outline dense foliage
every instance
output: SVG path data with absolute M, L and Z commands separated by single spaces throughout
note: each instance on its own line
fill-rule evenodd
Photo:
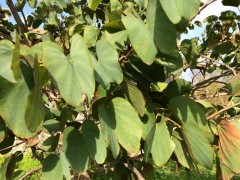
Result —
M 209 16 L 202 22 L 194 21 L 194 17 L 215 0 L 202 4 L 197 0 L 83 0 L 79 1 L 51 0 L 18 0 L 15 5 L 11 0 L 6 0 L 9 10 L 0 8 L 0 153 L 7 156 L 0 169 L 0 179 L 23 178 L 25 173 L 15 168 L 16 163 L 22 159 L 26 151 L 31 150 L 35 157 L 40 161 L 44 179 L 69 179 L 84 176 L 92 178 L 100 175 L 106 178 L 115 178 L 126 179 L 130 178 L 147 179 L 154 179 L 154 168 L 162 166 L 171 159 L 176 162 L 176 167 L 183 166 L 188 170 L 206 168 L 211 169 L 216 162 L 217 178 L 228 179 L 240 173 L 240 124 L 239 120 L 240 90 L 239 72 L 240 68 L 240 51 L 239 16 L 233 11 L 222 12 L 220 16 Z M 180 36 L 197 26 L 206 27 L 202 37 L 180 40 Z M 182 72 L 190 70 L 201 73 L 204 78 L 198 82 L 188 82 L 181 78 Z M 239 7 L 240 2 L 236 0 L 222 0 L 223 5 Z M 209 95 L 199 93 L 199 90 L 212 86 L 216 86 L 215 91 Z M 26 17 L 24 11 L 24 6 L 30 6 L 34 12 Z M 25 143 L 24 151 L 12 151 L 16 146 Z M 15 26 L 7 20 L 11 11 L 16 22 Z M 209 101 L 208 96 L 220 98 L 217 102 Z M 221 93 L 227 97 L 223 103 Z

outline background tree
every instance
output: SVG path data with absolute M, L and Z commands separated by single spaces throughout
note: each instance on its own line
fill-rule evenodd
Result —
M 10 0 L 6 2 L 17 24 L 13 26 L 6 18 L 10 11 L 1 9 L 0 24 L 1 31 L 0 52 L 0 153 L 7 156 L 1 167 L 1 179 L 11 179 L 17 175 L 14 165 L 22 159 L 25 150 L 12 153 L 11 148 L 24 143 L 40 161 L 44 179 L 69 179 L 83 175 L 91 177 L 101 174 L 108 178 L 113 177 L 147 179 L 152 179 L 155 167 L 161 166 L 171 159 L 175 161 L 177 166 L 183 166 L 187 169 L 212 168 L 214 161 L 217 165 L 217 178 L 228 179 L 240 173 L 240 157 L 239 91 L 240 87 L 239 80 L 240 61 L 239 50 L 239 16 L 233 11 L 222 12 L 220 16 L 210 16 L 205 20 L 206 29 L 202 39 L 198 38 L 186 39 L 177 44 L 180 34 L 194 27 L 193 24 L 200 26 L 201 22 L 192 22 L 196 15 L 215 0 L 210 0 L 205 4 L 201 4 L 199 0 L 145 0 L 141 1 L 135 0 L 83 0 L 79 1 L 51 0 L 19 0 L 15 4 Z M 215 72 L 212 77 L 199 82 L 190 83 L 181 78 L 182 72 L 190 68 L 199 70 L 203 77 L 208 73 Z M 222 83 L 210 96 L 220 98 L 218 102 L 205 101 L 205 95 L 199 96 L 198 90 L 209 86 L 213 83 Z M 22 9 L 27 5 L 34 9 L 33 13 L 26 17 Z M 223 5 L 239 6 L 239 1 L 222 0 Z M 220 101 L 223 92 L 228 97 L 224 102 Z M 24 172 L 17 177 L 22 178 L 29 174 Z M 42 134 L 47 134 L 47 138 L 41 139 Z M 227 80 L 221 81 L 224 76 Z

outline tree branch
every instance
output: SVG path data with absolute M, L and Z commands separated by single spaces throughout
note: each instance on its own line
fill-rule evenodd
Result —
M 145 180 L 145 179 L 137 169 L 133 166 L 127 163 L 123 163 L 124 166 L 129 169 L 137 176 L 138 180 Z
M 230 70 L 231 70 L 234 76 L 236 75 L 236 73 L 235 69 L 226 64 L 225 64 L 222 62 L 216 60 L 204 55 L 200 55 L 204 58 L 206 59 L 210 59 L 209 60 L 224 66 L 228 68 Z
M 200 14 L 202 10 L 203 10 L 209 5 L 216 1 L 217 0 L 209 0 L 201 7 L 200 8 L 198 12 L 190 21 L 191 22 L 196 16 Z
M 7 148 L 0 149 L 0 152 L 7 150 L 14 147 L 18 147 L 17 146 L 22 144 L 26 142 L 26 140 L 23 141 L 18 143 L 11 146 L 5 147 Z
M 240 105 L 240 102 L 239 102 L 235 104 L 222 109 L 221 110 L 216 112 L 213 114 L 208 116 L 207 119 L 212 119 L 214 117 L 227 110 Z
M 15 20 L 17 24 L 20 28 L 21 29 L 21 33 L 23 34 L 29 31 L 28 30 L 27 28 L 23 23 L 16 9 L 15 8 L 14 4 L 13 4 L 12 0 L 6 0 L 6 4 L 7 4 L 11 12 L 12 13 Z
M 21 180 L 22 180 L 33 173 L 41 169 L 43 167 L 41 166 L 40 166 L 36 168 L 27 172 L 27 173 L 20 178 L 18 179 Z

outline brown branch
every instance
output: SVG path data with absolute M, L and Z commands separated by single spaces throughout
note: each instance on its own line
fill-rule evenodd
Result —
M 235 104 L 222 109 L 221 110 L 216 112 L 213 114 L 208 116 L 207 119 L 211 119 L 216 116 L 225 111 L 227 111 L 227 110 L 240 105 L 240 102 L 239 102 Z
M 33 173 L 41 169 L 43 167 L 41 166 L 38 167 L 34 169 L 29 171 L 20 178 L 18 179 L 21 180 L 22 180 Z
M 200 8 L 197 14 L 192 18 L 191 18 L 190 22 L 198 15 L 200 14 L 202 10 L 203 10 L 209 5 L 216 1 L 217 0 L 209 0 L 201 7 Z
M 138 180 L 145 180 L 145 179 L 137 169 L 133 166 L 127 163 L 123 163 L 124 166 L 129 169 L 137 176 Z
M 20 28 L 21 29 L 21 33 L 23 34 L 29 31 L 28 30 L 27 28 L 23 23 L 16 9 L 15 8 L 14 4 L 13 4 L 12 0 L 6 0 L 6 4 L 7 4 L 11 12 L 12 13 L 15 20 L 17 24 Z
M 18 143 L 11 146 L 5 147 L 7 148 L 0 149 L 0 152 L 10 149 L 14 147 L 18 147 L 17 146 L 22 144 L 26 142 L 26 140 L 23 141 Z

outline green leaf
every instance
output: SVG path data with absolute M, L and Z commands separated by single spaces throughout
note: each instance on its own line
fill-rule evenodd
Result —
M 200 1 L 198 0 L 174 0 L 170 1 L 166 0 L 161 0 L 160 2 L 165 12 L 170 20 L 175 24 L 179 23 L 180 22 L 182 18 L 188 21 L 189 20 L 195 16 L 198 13 L 200 5 Z
M 11 158 L 12 157 L 7 157 L 4 161 L 0 166 L 1 167 L 0 170 L 0 179 L 3 180 L 7 180 L 7 170 L 8 164 Z
M 222 4 L 225 6 L 233 6 L 238 7 L 240 5 L 240 1 L 238 0 L 222 0 Z
M 114 33 L 124 30 L 124 26 L 121 20 L 115 20 L 117 21 L 112 21 L 104 24 L 101 28 L 102 31 L 106 30 L 111 33 Z
M 191 84 L 187 81 L 186 81 L 183 79 L 176 79 L 178 80 L 174 80 L 170 82 L 164 91 L 165 95 L 169 98 L 171 98 L 175 96 L 178 96 L 190 93 L 191 89 Z
M 164 165 L 169 159 L 174 151 L 175 145 L 171 139 L 169 133 L 168 129 L 164 120 L 162 118 L 161 122 L 155 124 L 147 138 L 144 145 L 144 161 L 148 161 L 149 152 L 151 154 L 155 165 L 160 166 Z
M 149 104 L 148 104 L 145 110 L 145 113 L 143 117 L 141 118 L 142 122 L 142 128 L 143 132 L 142 133 L 142 138 L 145 140 L 149 134 L 152 129 L 154 125 L 156 120 L 155 116 L 155 112 L 154 112 L 156 105 L 155 103 L 151 103 Z
M 45 109 L 43 100 L 42 95 L 43 95 L 41 90 L 42 88 L 40 72 L 40 68 L 37 60 L 35 60 L 34 68 L 33 72 L 34 80 L 35 87 L 32 89 L 28 98 L 28 103 L 26 108 L 25 119 L 26 124 L 28 128 L 31 132 L 37 132 L 39 129 L 45 116 Z
M 37 4 L 37 0 L 27 0 L 28 3 L 31 8 L 36 8 Z
M 240 76 L 240 73 L 238 74 L 231 79 L 227 87 L 230 93 L 235 96 L 235 95 L 239 95 L 240 93 L 240 84 L 239 80 Z
M 153 36 L 146 26 L 143 21 L 137 18 L 132 15 L 127 15 L 129 16 L 124 16 L 122 17 L 122 21 L 127 31 L 129 38 L 134 49 L 143 62 L 149 65 L 151 65 L 155 59 L 156 53 L 157 55 L 157 50 L 154 43 Z
M 152 33 L 155 41 L 160 51 L 167 54 L 173 51 L 176 47 L 176 32 L 174 24 L 170 21 L 163 10 L 159 0 L 150 0 L 148 4 L 146 18 L 147 16 L 147 24 L 151 33 Z
M 142 93 L 137 87 L 137 86 L 130 82 L 124 81 L 121 85 L 124 93 L 129 101 L 132 105 L 133 107 L 136 111 L 141 117 L 144 115 L 145 109 L 145 101 L 144 97 Z
M 58 26 L 58 22 L 57 13 L 53 11 L 50 11 L 49 13 L 49 17 L 47 22 L 48 22 L 49 25 L 53 25 Z
M 97 126 L 92 122 L 94 121 L 86 120 L 85 120 L 82 126 L 82 127 L 81 131 L 84 138 L 85 143 L 92 158 L 94 158 L 98 164 L 100 164 L 104 163 L 105 160 L 107 155 L 106 146 L 105 141 L 102 134 L 99 130 Z
M 43 149 L 47 152 L 54 152 L 56 149 L 58 145 L 60 134 L 58 133 L 57 135 L 53 136 L 51 136 L 44 141 L 43 144 Z
M 169 102 L 169 107 L 176 116 L 177 114 L 177 116 L 182 123 L 190 123 L 198 125 L 200 127 L 207 127 L 208 124 L 203 110 L 200 105 L 193 100 L 189 98 L 181 96 L 175 96 L 177 97 L 173 97 Z
M 0 76 L 1 76 L 7 80 L 13 83 L 16 83 L 16 80 L 15 80 L 13 72 L 11 66 L 12 68 L 13 51 L 13 43 L 12 46 L 10 46 L 4 43 L 5 44 L 1 43 L 3 44 L 0 44 L 0 58 L 1 56 L 0 61 L 1 65 L 0 72 Z
M 141 129 L 142 125 L 140 120 L 137 114 L 129 102 L 122 98 L 117 97 L 112 100 L 108 103 L 103 103 L 99 106 L 98 113 L 103 134 L 106 140 L 110 145 L 114 158 L 116 158 L 119 152 L 119 147 L 118 142 L 128 151 L 131 153 L 136 153 L 139 151 L 140 145 L 140 140 L 142 135 L 142 131 Z
M 111 34 L 106 31 L 105 31 L 103 35 L 106 39 L 115 49 L 120 50 L 125 48 L 125 44 L 127 41 L 127 32 L 125 29 L 124 31 L 120 31 L 116 33 Z
M 189 66 L 194 67 L 196 66 L 198 57 L 199 56 L 197 50 L 197 48 L 196 39 L 194 38 L 190 40 L 188 39 L 186 39 L 181 42 L 180 48 L 187 61 L 189 65 Z
M 69 167 L 69 163 L 67 161 L 65 154 L 62 152 L 60 152 L 60 158 L 62 167 L 63 173 L 66 179 L 67 180 L 71 180 L 71 176 Z
M 25 64 L 21 62 L 22 79 L 19 80 L 15 85 L 8 82 L 6 80 L 0 79 L 1 83 L 0 84 L 0 113 L 8 128 L 17 136 L 23 138 L 28 138 L 33 136 L 34 134 L 29 131 L 26 125 L 25 120 L 26 108 L 31 89 L 33 88 L 33 77 L 31 68 L 29 67 Z
M 5 130 L 6 127 L 3 121 L 3 120 L 0 119 L 0 143 L 3 141 L 6 135 Z
M 0 144 L 0 151 L 1 149 L 0 154 L 3 155 L 4 155 L 8 153 L 12 150 L 12 147 L 11 147 L 14 143 L 15 139 L 15 136 L 11 133 L 9 131 L 9 133 L 5 135 L 5 137 L 1 143 Z M 6 150 L 3 150 L 4 149 Z
M 89 166 L 90 160 L 88 154 L 88 149 L 86 144 L 85 143 L 83 135 L 77 129 L 73 127 L 68 127 L 64 130 L 63 137 L 63 146 L 64 152 L 71 166 L 75 171 L 82 172 L 86 170 Z
M 203 131 L 197 126 L 193 124 L 185 124 L 181 127 L 183 127 L 183 131 L 182 129 L 184 139 L 188 147 L 189 152 L 196 163 L 201 165 L 206 168 L 211 169 L 213 165 L 213 151 L 210 144 Z
M 50 119 L 52 120 L 48 120 L 43 123 L 43 127 L 46 129 L 48 134 L 53 134 L 59 131 L 60 131 L 60 122 L 54 119 Z
M 102 0 L 88 0 L 88 5 L 91 9 L 95 11 L 100 3 L 101 3 Z
M 48 155 L 44 161 L 43 166 L 43 170 L 42 168 L 43 174 L 43 179 L 50 180 L 54 179 L 59 180 L 57 179 L 62 180 L 63 178 L 63 171 L 60 160 L 59 156 L 55 154 L 52 154 Z
M 53 78 L 55 83 L 59 90 L 61 95 L 67 102 L 73 106 L 79 106 L 82 100 L 82 93 L 85 93 L 90 100 L 94 94 L 95 84 L 93 69 L 90 59 L 90 55 L 82 37 L 76 33 L 71 40 L 71 45 L 70 54 L 69 58 L 64 55 L 61 51 L 55 48 L 49 47 L 43 49 L 43 57 L 44 65 L 50 73 Z
M 240 156 L 239 158 L 240 152 L 240 126 L 239 119 L 234 119 L 236 120 L 222 120 L 218 126 L 218 130 L 219 140 L 218 144 L 219 146 L 219 155 L 221 166 L 225 166 L 230 169 L 233 173 L 238 174 L 240 173 Z
M 99 31 L 96 27 L 91 26 L 87 26 L 86 28 L 85 26 L 84 33 L 83 37 L 85 42 L 88 47 L 95 46 L 96 42 L 98 37 Z
M 113 48 L 110 43 L 109 43 L 105 40 L 101 39 L 103 40 L 99 40 L 96 45 L 96 50 L 98 58 L 98 61 L 97 61 L 92 54 L 91 58 L 92 62 L 93 63 L 95 72 L 94 73 L 96 80 L 106 89 L 107 87 L 108 89 L 111 82 L 119 84 L 122 82 L 123 78 L 123 74 L 121 69 L 118 63 L 118 54 L 116 50 L 116 49 Z
M 172 139 L 175 145 L 174 154 L 175 154 L 177 158 L 179 163 L 183 166 L 189 169 L 193 167 L 194 167 L 193 164 L 192 159 L 188 151 L 186 143 L 185 144 L 184 140 L 178 131 L 175 130 L 173 133 Z

